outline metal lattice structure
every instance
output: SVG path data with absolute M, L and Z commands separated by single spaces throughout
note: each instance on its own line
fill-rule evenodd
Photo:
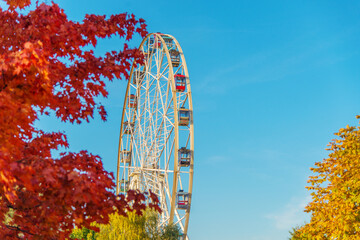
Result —
M 194 137 L 193 114 L 191 91 L 189 76 L 183 52 L 177 40 L 172 35 L 157 33 L 151 33 L 145 37 L 139 48 L 145 56 L 144 64 L 134 63 L 131 70 L 125 97 L 120 133 L 117 174 L 117 194 L 126 194 L 127 189 L 138 189 L 142 191 L 152 190 L 160 199 L 160 206 L 163 211 L 160 217 L 160 225 L 165 225 L 172 222 L 179 226 L 183 234 L 183 239 L 189 239 L 187 234 L 192 195 L 194 156 Z

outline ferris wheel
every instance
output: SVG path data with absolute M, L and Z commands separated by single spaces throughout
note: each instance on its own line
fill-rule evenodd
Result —
M 194 159 L 194 133 L 192 100 L 189 75 L 185 60 L 184 54 L 177 40 L 172 35 L 157 33 L 151 33 L 146 36 L 139 47 L 145 57 L 143 64 L 134 63 L 131 70 L 125 97 L 121 123 L 117 168 L 117 194 L 124 193 L 130 189 L 138 189 L 142 191 L 150 190 L 158 196 L 162 212 L 160 218 L 160 227 L 172 223 L 178 225 L 182 233 L 183 239 L 189 239 L 187 234 L 192 196 Z

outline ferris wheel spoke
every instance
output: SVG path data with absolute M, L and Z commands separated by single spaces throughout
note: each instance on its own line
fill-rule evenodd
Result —
M 157 71 L 159 75 L 159 79 L 161 75 L 160 72 L 163 65 L 164 55 L 164 51 L 161 51 L 161 54 L 158 55 L 161 55 L 159 58 L 158 70 Z M 167 61 L 164 63 L 167 64 Z
M 185 215 L 181 217 L 180 216 L 179 212 L 176 210 L 175 209 L 175 214 L 178 220 L 175 222 L 173 223 L 175 224 L 179 224 L 181 228 L 184 228 L 182 221 L 186 216 L 187 215 Z
M 189 146 L 190 140 L 190 136 L 191 138 L 190 134 L 188 134 L 185 146 L 188 148 Z
M 182 189 L 183 189 L 182 180 L 180 176 L 180 172 L 178 175 L 178 180 L 179 188 Z
M 188 98 L 188 94 L 179 94 L 179 97 L 177 98 L 177 102 L 180 107 L 184 107 Z
M 167 184 L 167 187 L 165 189 L 166 193 L 166 197 L 168 197 L 164 199 L 167 199 L 170 203 L 171 198 L 172 198 L 171 194 L 170 189 Z M 168 183 L 168 181 L 166 182 Z
M 165 164 L 166 168 L 165 166 L 165 170 L 166 172 L 169 168 L 170 161 L 171 155 L 173 151 L 175 143 L 175 141 L 173 141 L 169 152 L 168 157 L 169 158 L 165 159 Z
M 154 78 L 152 79 L 153 80 L 149 82 L 149 86 L 153 86 L 152 85 L 157 79 L 157 77 L 150 72 L 149 73 L 150 77 Z M 150 90 L 150 87 L 149 88 Z
M 174 73 L 174 75 L 179 74 L 179 72 L 182 73 L 182 67 L 179 66 L 178 68 Z
M 161 135 L 164 131 L 164 129 L 165 119 L 164 117 L 159 125 L 157 130 L 155 134 L 155 139 L 158 139 L 160 137 L 160 133 Z M 158 108 L 157 110 L 156 113 L 157 115 L 160 112 L 161 115 L 161 112 Z M 162 115 L 166 116 L 165 114 Z M 163 99 L 161 98 L 160 98 L 161 100 Z M 163 101 L 160 102 L 163 103 Z M 166 140 L 165 143 L 166 145 Z M 152 145 L 151 148 L 153 147 Z
M 168 111 L 170 107 L 170 103 L 167 101 L 169 97 L 169 93 L 171 86 L 170 87 L 170 82 L 168 81 L 166 85 L 165 98 L 164 98 L 165 100 L 163 104 L 164 108 L 164 112 L 168 112 Z
M 174 127 L 172 127 L 165 139 L 164 147 L 160 150 L 160 156 L 162 155 L 165 149 L 165 145 L 166 147 L 169 140 L 172 135 L 172 133 L 174 129 Z M 173 148 L 173 146 L 175 142 L 173 142 L 172 146 Z M 171 157 L 170 155 L 172 154 L 170 152 L 169 157 Z M 167 161 L 168 163 L 171 161 Z
M 156 57 L 157 63 L 156 65 L 157 69 L 158 74 L 159 72 L 163 62 L 164 56 L 164 52 L 163 48 L 159 48 L 161 49 L 158 49 L 157 54 L 157 59 Z
M 165 190 L 164 191 L 164 187 L 163 185 L 161 188 L 161 206 L 163 210 L 163 212 L 165 216 L 165 218 L 168 218 L 169 216 L 169 212 L 168 205 L 166 201 Z M 164 183 L 162 184 L 164 185 Z
M 169 65 L 167 64 L 165 65 L 164 66 L 164 67 L 161 73 L 160 72 L 160 76 L 164 78 L 165 81 L 168 81 L 168 77 L 167 79 L 166 74 L 167 73 L 169 72 Z

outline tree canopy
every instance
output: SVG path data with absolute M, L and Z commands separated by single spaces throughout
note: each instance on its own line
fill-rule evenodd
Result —
M 317 162 L 314 168 L 311 168 L 315 175 L 310 177 L 308 181 L 311 185 L 307 187 L 312 193 L 312 201 L 306 207 L 305 212 L 311 213 L 311 221 L 293 232 L 293 239 L 346 239 L 351 240 L 359 239 L 360 233 L 360 126 L 347 126 L 334 134 L 338 137 L 329 144 L 329 156 L 321 162 Z
M 97 233 L 86 228 L 76 228 L 71 236 L 72 239 L 97 240 L 120 240 L 133 239 L 156 240 L 178 240 L 180 236 L 180 231 L 177 225 L 171 224 L 167 225 L 164 227 L 159 227 L 159 217 L 158 213 L 150 209 L 146 209 L 142 215 L 138 215 L 133 212 L 130 212 L 125 216 L 114 213 L 110 215 L 110 222 L 107 224 L 93 224 L 100 228 L 100 231 Z
M 0 239 L 9 239 L 21 237 L 25 239 L 66 239 L 75 225 L 96 229 L 90 222 L 107 223 L 109 214 L 116 209 L 120 215 L 126 211 L 145 209 L 145 196 L 138 192 L 129 192 L 126 200 L 124 196 L 114 196 L 114 177 L 104 169 L 100 157 L 84 151 L 76 152 L 65 152 L 56 157 L 51 152 L 62 147 L 69 147 L 66 135 L 61 132 L 47 132 L 35 127 L 34 122 L 43 114 L 54 115 L 62 121 L 72 123 L 78 123 L 91 120 L 96 110 L 104 121 L 107 113 L 102 105 L 98 102 L 98 96 L 107 97 L 107 93 L 105 83 L 121 77 L 127 78 L 133 60 L 141 62 L 143 57 L 138 49 L 130 49 L 126 43 L 122 50 L 108 52 L 101 56 L 95 56 L 93 49 L 98 45 L 97 39 L 109 37 L 118 37 L 130 41 L 135 33 L 143 37 L 147 34 L 144 20 L 125 13 L 110 16 L 86 15 L 82 22 L 76 22 L 69 20 L 63 10 L 55 3 L 48 4 L 42 3 L 28 9 L 27 14 L 21 14 L 19 9 L 28 7 L 32 0 L 5 0 L 9 8 L 0 10 L 0 161 Z M 156 196 L 150 192 L 150 198 L 154 201 L 148 205 L 158 209 Z

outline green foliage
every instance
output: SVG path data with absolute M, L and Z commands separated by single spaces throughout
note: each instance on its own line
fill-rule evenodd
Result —
M 96 233 L 95 231 L 82 227 L 84 228 L 78 229 L 80 228 L 75 228 L 70 236 L 71 239 L 77 239 L 92 240 L 96 240 Z
M 180 236 L 180 230 L 178 226 L 174 224 L 169 224 L 162 228 L 159 227 L 159 218 L 157 213 L 153 211 L 146 211 L 144 215 L 146 216 L 146 226 L 145 224 L 146 230 L 146 238 L 144 239 L 155 240 L 178 240 Z
M 178 240 L 180 237 L 180 230 L 178 226 L 173 224 L 168 224 L 170 225 L 165 226 L 164 231 L 161 237 L 162 240 Z

